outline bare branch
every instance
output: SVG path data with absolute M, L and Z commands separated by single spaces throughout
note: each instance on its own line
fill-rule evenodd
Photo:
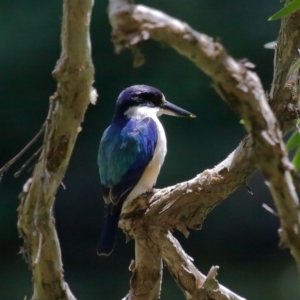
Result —
M 43 133 L 45 129 L 45 123 L 40 130 L 30 142 L 13 158 L 3 166 L 0 170 L 0 183 L 1 181 L 3 176 L 5 172 L 7 172 L 10 167 L 29 149 L 38 139 Z M 35 157 L 35 153 L 33 156 Z M 31 157 L 30 160 L 31 162 Z M 23 170 L 23 165 L 22 168 Z M 15 177 L 17 177 L 16 175 Z
M 39 155 L 43 148 L 44 147 L 40 147 L 26 162 L 22 165 L 21 169 L 14 174 L 14 177 L 16 178 L 20 177 L 19 176 L 26 167 Z
M 159 11 L 140 5 L 135 5 L 126 0 L 110 0 L 109 15 L 113 31 L 112 35 L 116 51 L 120 52 L 123 48 L 133 48 L 135 52 L 139 43 L 150 38 L 166 44 L 185 56 L 214 80 L 214 86 L 220 95 L 245 121 L 245 127 L 252 135 L 245 138 L 234 152 L 226 159 L 211 170 L 207 170 L 190 180 L 154 193 L 152 197 L 145 197 L 137 199 L 124 208 L 122 216 L 127 219 L 119 225 L 129 234 L 143 224 L 155 224 L 166 229 L 172 229 L 176 228 L 188 235 L 187 227 L 200 229 L 206 215 L 211 209 L 239 187 L 245 184 L 247 179 L 256 169 L 257 165 L 261 167 L 268 181 L 281 221 L 282 231 L 281 239 L 286 236 L 285 245 L 289 247 L 299 267 L 300 263 L 299 202 L 295 189 L 291 180 L 290 172 L 293 168 L 288 161 L 279 126 L 269 106 L 263 89 L 258 76 L 247 68 L 249 64 L 241 61 L 237 61 L 228 55 L 222 45 L 206 35 L 195 31 L 188 25 Z M 274 100 L 270 103 L 276 115 L 284 132 L 294 128 L 299 114 L 299 106 L 295 91 L 287 88 L 285 73 L 279 76 L 280 83 L 274 80 L 271 96 Z M 281 53 L 288 55 L 292 52 L 285 52 L 282 42 L 280 52 L 281 66 L 288 70 L 287 66 L 292 60 Z M 287 101 L 282 105 L 278 105 L 283 94 Z M 130 219 L 135 213 L 140 216 L 141 210 L 145 212 L 143 216 Z M 293 53 L 295 54 L 295 43 L 288 48 L 294 47 Z M 292 34 L 298 37 L 299 31 Z M 292 17 L 299 20 L 296 15 Z
M 49 113 L 47 118 L 43 149 L 39 160 L 34 170 L 33 176 L 26 186 L 21 196 L 21 203 L 19 209 L 19 219 L 18 226 L 20 233 L 24 240 L 24 248 L 30 258 L 30 262 L 33 272 L 33 279 L 34 291 L 32 300 L 54 300 L 58 299 L 67 300 L 74 300 L 75 298 L 64 280 L 60 248 L 59 242 L 55 228 L 52 210 L 55 199 L 55 195 L 65 173 L 86 109 L 90 101 L 90 96 L 92 88 L 94 69 L 92 64 L 90 44 L 89 29 L 93 0 L 65 0 L 63 7 L 62 36 L 62 53 L 53 73 L 58 83 L 57 92 L 51 99 Z
M 231 86 L 236 82 L 232 80 L 231 73 L 226 73 L 227 65 L 233 67 L 242 63 L 236 62 L 230 57 L 229 57 L 221 44 L 215 41 L 210 37 L 194 30 L 189 25 L 162 12 L 142 5 L 134 5 L 128 0 L 109 0 L 109 16 L 113 31 L 112 36 L 115 47 L 117 53 L 125 49 L 137 48 L 140 43 L 151 38 L 171 47 L 194 63 L 198 67 L 208 75 L 212 77 L 215 81 L 224 80 Z M 283 20 L 280 31 L 276 53 L 274 71 L 274 77 L 270 94 L 271 101 L 270 104 L 281 126 L 282 131 L 286 132 L 293 128 L 294 130 L 299 113 L 299 105 L 295 96 L 295 86 L 298 86 L 298 81 L 293 74 L 287 79 L 287 73 L 295 59 L 299 55 L 298 50 L 300 47 L 300 33 L 298 29 L 299 12 L 296 12 L 289 17 Z M 288 86 L 287 85 L 291 80 L 295 80 L 295 84 Z M 225 72 L 229 77 L 225 78 Z M 246 66 L 250 64 L 245 63 Z
M 118 225 L 127 232 L 129 232 L 135 227 L 144 225 L 144 223 L 157 225 L 170 230 L 177 229 L 188 236 L 187 228 L 200 229 L 207 214 L 218 204 L 238 188 L 246 183 L 246 180 L 252 173 L 257 168 L 253 162 L 252 140 L 248 135 L 240 144 L 236 150 L 232 153 L 222 162 L 212 169 L 204 171 L 191 180 L 174 185 L 160 190 L 156 190 L 154 194 L 150 194 L 146 197 L 137 198 L 124 208 L 122 214 L 125 220 Z M 130 219 L 130 217 L 140 215 L 144 212 L 139 224 L 137 218 Z
M 187 299 L 191 300 L 194 299 L 231 300 L 245 300 L 245 299 L 233 293 L 223 286 L 219 284 L 216 278 L 218 267 L 212 267 L 206 278 L 194 265 L 191 258 L 185 253 L 178 241 L 174 238 L 170 232 L 166 233 L 162 233 L 163 237 L 161 237 L 160 242 L 163 258 L 170 272 L 178 285 L 183 291 Z
M 161 250 L 158 244 L 157 237 L 158 239 L 158 232 L 156 228 L 152 229 L 140 228 L 134 232 L 136 241 L 135 246 L 135 261 L 131 262 L 130 269 L 133 273 L 130 283 L 130 290 L 128 294 L 124 299 L 133 300 L 138 300 L 159 299 L 161 289 L 162 271 L 162 263 Z
M 270 186 L 281 220 L 281 224 L 288 236 L 288 246 L 300 267 L 300 235 L 294 230 L 295 226 L 300 226 L 298 218 L 298 199 L 290 178 L 290 166 L 282 140 L 281 132 L 274 116 L 269 107 L 259 79 L 256 74 L 246 68 L 242 62 L 236 61 L 228 55 L 222 45 L 203 34 L 197 32 L 184 23 L 156 10 L 140 5 L 133 5 L 124 0 L 118 1 L 111 0 L 110 5 L 110 18 L 113 29 L 113 36 L 116 47 L 119 51 L 123 47 L 129 47 L 151 37 L 170 46 L 191 60 L 214 80 L 214 85 L 217 91 L 222 97 L 245 121 L 245 127 L 252 134 L 252 138 L 246 138 L 234 153 L 229 156 L 226 160 L 213 169 L 200 174 L 194 179 L 160 191 L 154 195 L 150 201 L 150 207 L 145 214 L 147 221 L 173 228 L 186 232 L 186 227 L 200 228 L 207 213 L 213 206 L 226 197 L 245 182 L 248 176 L 255 170 L 257 162 L 270 182 Z M 290 116 L 290 123 L 296 124 L 294 118 L 298 117 L 298 107 L 293 100 L 290 111 L 297 112 Z M 285 187 L 278 186 L 282 179 Z
M 281 232 L 285 231 L 285 235 L 280 235 L 281 239 L 280 244 L 290 248 L 291 252 L 300 270 L 300 235 L 299 200 L 295 188 L 292 181 L 291 171 L 292 167 L 289 161 L 278 123 L 265 98 L 255 92 L 253 99 L 239 98 L 228 94 L 226 98 L 230 105 L 236 107 L 244 120 L 245 120 L 246 128 L 251 134 L 253 138 L 253 146 L 255 155 L 255 159 L 267 179 L 267 184 L 271 192 L 277 208 L 281 226 Z
M 294 125 L 293 129 L 295 129 L 296 122 L 299 117 L 299 105 L 298 101 L 299 83 L 299 69 L 288 76 L 288 72 L 293 64 L 299 56 L 300 42 L 300 34 L 299 27 L 300 11 L 298 10 L 287 17 L 282 19 L 279 34 L 277 41 L 277 47 L 275 47 L 274 65 L 273 80 L 269 96 L 269 103 L 273 110 L 280 124 L 283 131 L 291 127 L 291 123 Z

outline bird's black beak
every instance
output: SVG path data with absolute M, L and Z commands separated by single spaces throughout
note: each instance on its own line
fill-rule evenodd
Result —
M 167 114 L 172 116 L 183 117 L 188 117 L 193 118 L 197 117 L 193 114 L 167 101 L 164 101 L 162 105 L 160 106 L 163 111 L 164 114 Z

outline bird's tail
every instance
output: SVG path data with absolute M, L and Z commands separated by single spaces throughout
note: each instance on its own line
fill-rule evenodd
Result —
M 97 254 L 99 255 L 103 255 L 107 256 L 111 254 L 114 248 L 115 244 L 118 226 L 118 224 L 121 212 L 121 208 L 115 206 L 111 203 L 106 206 L 107 211 L 103 224 L 104 224 L 101 233 L 100 239 L 97 246 Z

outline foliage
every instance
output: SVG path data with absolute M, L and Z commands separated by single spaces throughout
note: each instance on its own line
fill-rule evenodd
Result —
M 289 15 L 294 12 L 298 9 L 300 8 L 300 0 L 294 0 L 294 1 L 290 3 L 280 10 L 275 14 L 271 16 L 268 20 L 271 21 L 280 19 Z
M 295 131 L 292 135 L 288 141 L 286 145 L 288 151 L 290 151 L 296 148 L 296 150 L 295 154 L 293 158 L 293 163 L 296 169 L 296 170 L 300 170 L 300 135 L 298 131 Z

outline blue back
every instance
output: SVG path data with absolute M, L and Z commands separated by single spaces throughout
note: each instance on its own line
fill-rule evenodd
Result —
M 114 204 L 122 203 L 140 179 L 146 167 L 153 157 L 157 141 L 157 130 L 156 125 L 152 118 L 136 119 L 128 119 L 125 117 L 115 120 L 105 131 L 100 142 L 98 157 L 98 162 L 100 175 L 102 195 L 106 202 L 111 202 Z

